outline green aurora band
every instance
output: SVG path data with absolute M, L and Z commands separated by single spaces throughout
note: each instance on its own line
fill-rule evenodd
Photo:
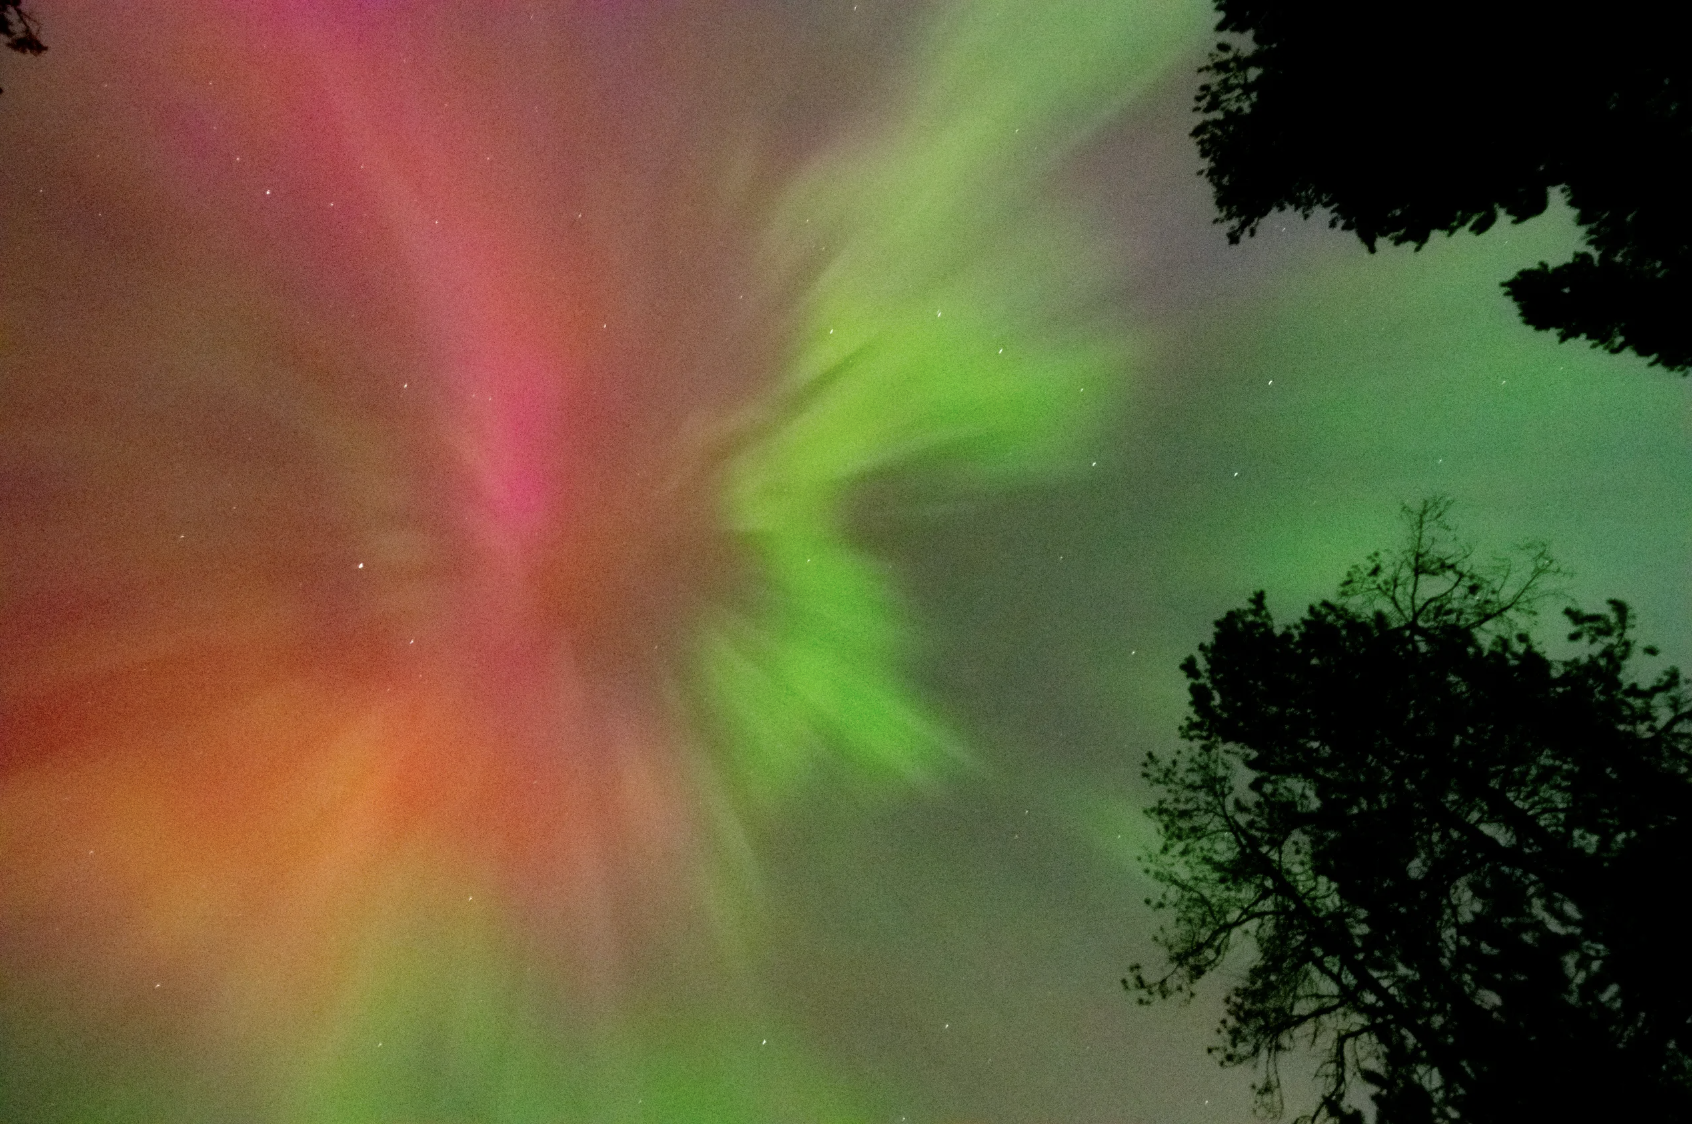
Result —
M 1055 197 L 1048 177 L 1074 148 L 1166 70 L 1204 24 L 1202 4 L 1067 2 L 1034 7 L 1009 0 L 953 5 L 926 35 L 893 122 L 818 162 L 792 187 L 769 238 L 772 272 L 807 277 L 788 373 L 753 425 L 755 436 L 730 464 L 724 517 L 755 559 L 759 580 L 751 605 L 707 622 L 699 675 L 740 783 L 760 802 L 780 794 L 811 769 L 819 755 L 835 754 L 864 775 L 919 781 L 966 754 L 958 738 L 914 691 L 903 672 L 914 645 L 886 566 L 850 540 L 850 506 L 864 485 L 893 476 L 922 479 L 940 494 L 986 490 L 1079 472 L 1078 448 L 1113 415 L 1132 351 L 1123 326 L 1104 318 L 1108 263 L 1086 233 L 1089 224 Z

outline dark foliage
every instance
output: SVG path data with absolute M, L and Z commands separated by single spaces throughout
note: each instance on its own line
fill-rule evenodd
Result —
M 1542 552 L 1517 565 L 1479 566 L 1447 537 L 1442 501 L 1411 511 L 1411 545 L 1394 561 L 1375 556 L 1347 577 L 1338 600 L 1313 606 L 1297 624 L 1277 628 L 1260 594 L 1219 621 L 1213 639 L 1185 664 L 1192 700 L 1182 750 L 1146 761 L 1162 843 L 1147 870 L 1165 889 L 1152 904 L 1173 914 L 1159 935 L 1168 974 L 1149 979 L 1137 964 L 1125 984 L 1146 1002 L 1185 994 L 1226 961 L 1245 970 L 1225 997 L 1221 1061 L 1262 1066 L 1259 1092 L 1272 1112 L 1281 1109 L 1279 1061 L 1290 1050 L 1314 1049 L 1321 1063 L 1319 1101 L 1304 1119 L 1361 1122 L 1371 1101 L 1379 1124 L 1692 1119 L 1692 1068 L 1687 1061 L 1692 975 L 1677 943 L 1683 876 L 1692 857 L 1692 701 L 1674 669 L 1642 684 L 1628 674 L 1635 647 L 1627 605 L 1613 600 L 1605 613 L 1567 612 L 1579 655 L 1551 659 L 1519 627 L 1550 567 Z
M 1562 188 L 1590 249 L 1559 267 L 1543 263 L 1505 283 L 1528 324 L 1684 372 L 1692 361 L 1692 227 L 1684 167 L 1692 150 L 1692 72 L 1685 46 L 1692 24 L 1692 6 L 1618 2 L 1579 11 L 1509 0 L 1403 5 L 1341 4 L 1331 0 L 1218 0 L 1220 31 L 1242 37 L 1213 51 L 1196 107 L 1205 117 L 1194 131 L 1223 222 L 1235 242 L 1275 211 L 1330 209 L 1333 225 L 1355 232 L 1372 251 L 1379 239 L 1422 247 L 1435 232 L 1486 231 L 1503 214 L 1518 222 L 1544 212 L 1551 188 Z
M 38 36 L 38 29 L 32 16 L 22 9 L 21 0 L 0 0 L 0 39 L 4 40 L 4 45 L 14 51 L 37 56 L 47 49 Z

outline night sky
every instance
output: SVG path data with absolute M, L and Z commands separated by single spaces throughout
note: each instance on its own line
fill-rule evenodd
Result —
M 35 0 L 47 55 L 0 58 L 0 1113 L 5 1121 L 504 1122 L 866 1121 L 1186 1124 L 1249 1119 L 1249 1076 L 1207 1059 L 1218 1003 L 1139 1009 L 1118 980 L 1151 955 L 1140 758 L 1172 743 L 1186 703 L 1179 661 L 1256 588 L 1284 618 L 1333 591 L 1348 565 L 1396 541 L 1400 506 L 1440 492 L 1483 553 L 1544 540 L 1582 603 L 1625 597 L 1670 661 L 1692 660 L 1692 436 L 1683 379 L 1523 328 L 1497 282 L 1576 245 L 1567 214 L 1370 256 L 1352 236 L 1290 216 L 1229 247 L 1186 136 L 1213 14 L 1197 0 L 648 0 L 451 4 L 435 0 Z

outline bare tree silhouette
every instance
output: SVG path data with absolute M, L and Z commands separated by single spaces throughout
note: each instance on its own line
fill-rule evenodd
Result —
M 1158 936 L 1169 965 L 1154 978 L 1135 965 L 1124 984 L 1145 1003 L 1184 995 L 1231 957 L 1248 962 L 1242 981 L 1226 992 L 1220 1060 L 1261 1066 L 1260 1095 L 1272 1112 L 1281 1110 L 1280 1060 L 1290 1049 L 1316 1048 L 1322 1063 L 1319 1103 L 1301 1119 L 1360 1124 L 1370 1100 L 1377 1124 L 1618 1119 L 1686 1120 L 1692 1113 L 1692 1072 L 1687 1051 L 1692 985 L 1670 938 L 1678 931 L 1675 875 L 1692 857 L 1692 697 L 1673 668 L 1642 684 L 1627 674 L 1635 649 L 1627 605 L 1613 600 L 1605 613 L 1565 610 L 1582 653 L 1553 660 L 1521 629 L 1553 568 L 1541 550 L 1513 563 L 1481 565 L 1448 535 L 1443 500 L 1410 511 L 1410 544 L 1395 558 L 1374 557 L 1346 577 L 1338 600 L 1313 606 L 1297 624 L 1277 628 L 1261 595 L 1219 620 L 1213 639 L 1185 663 L 1192 699 L 1182 750 L 1146 760 L 1162 842 L 1147 871 L 1164 889 L 1151 904 L 1173 915 Z

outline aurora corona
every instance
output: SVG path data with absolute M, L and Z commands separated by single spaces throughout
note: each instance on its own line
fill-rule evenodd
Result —
M 151 6 L 40 4 L 55 31 L 46 123 L 8 127 L 6 293 L 0 440 L 9 521 L 0 589 L 0 970 L 7 982 L 0 1084 L 17 1120 L 858 1120 L 877 1092 L 787 1038 L 749 1060 L 726 1042 L 761 1025 L 757 864 L 743 834 L 806 784 L 899 788 L 945 776 L 970 750 L 909 676 L 916 638 L 892 571 L 853 538 L 850 505 L 866 484 L 896 477 L 962 495 L 1079 469 L 1077 439 L 1113 410 L 1130 355 L 1121 327 L 1088 318 L 1107 268 L 1048 177 L 1056 161 L 1153 78 L 1198 22 L 1191 6 L 982 0 L 927 11 L 883 88 L 849 112 L 787 132 L 757 105 L 790 96 L 804 76 L 764 73 L 749 43 L 779 5 L 726 22 L 671 4 L 457 5 L 176 0 Z M 93 257 L 48 252 L 67 224 L 94 224 L 109 249 Z

